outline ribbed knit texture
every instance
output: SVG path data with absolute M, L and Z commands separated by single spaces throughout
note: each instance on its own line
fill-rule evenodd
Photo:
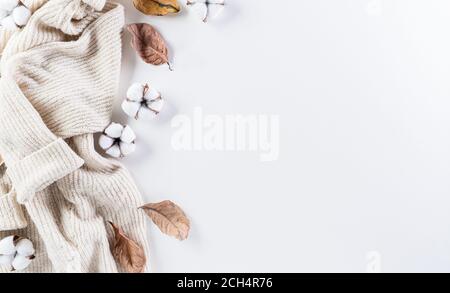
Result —
M 143 204 L 140 194 L 127 170 L 118 162 L 102 157 L 95 151 L 93 134 L 102 131 L 110 122 L 113 100 L 118 88 L 121 53 L 121 34 L 124 22 L 123 9 L 120 5 L 99 0 L 26 0 L 35 12 L 28 23 L 21 31 L 13 33 L 4 47 L 0 63 L 0 155 L 6 163 L 0 167 L 0 238 L 14 234 L 30 238 L 37 248 L 36 258 L 25 272 L 120 272 L 124 270 L 115 261 L 110 251 L 110 246 L 113 236 L 107 221 L 111 221 L 120 226 L 129 237 L 144 247 L 148 257 L 145 214 L 137 208 Z M 0 271 L 8 271 L 4 266 Z
M 10 191 L 5 194 L 5 191 L 3 191 L 3 195 L 0 201 L 0 209 L 2 213 L 0 220 L 0 231 L 11 230 L 13 229 L 24 228 L 28 225 L 23 211 L 21 206 L 17 202 L 15 196 L 15 191 Z
M 4 28 L 0 26 L 0 56 L 4 48 L 5 47 L 7 42 L 12 35 L 16 32 L 18 32 L 18 29 L 12 30 L 7 30 Z

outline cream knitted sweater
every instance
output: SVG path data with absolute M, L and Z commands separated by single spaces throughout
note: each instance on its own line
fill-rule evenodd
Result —
M 120 226 L 129 237 L 144 247 L 148 257 L 145 216 L 138 208 L 142 203 L 140 194 L 128 172 L 123 166 L 115 161 L 104 158 L 95 152 L 93 133 L 100 132 L 109 124 L 113 101 L 118 88 L 121 54 L 121 33 L 124 22 L 123 9 L 120 5 L 99 0 L 24 0 L 33 6 L 34 13 L 28 24 L 20 31 L 9 33 L 0 33 L 0 50 L 3 49 L 0 65 L 0 154 L 5 163 L 0 167 L 0 238 L 14 234 L 26 237 L 33 241 L 36 247 L 36 257 L 26 271 L 31 272 L 113 272 L 122 271 L 110 252 L 112 232 L 105 221 L 111 221 Z

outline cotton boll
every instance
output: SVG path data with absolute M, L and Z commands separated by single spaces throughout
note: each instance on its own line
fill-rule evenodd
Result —
M 135 148 L 136 148 L 135 143 L 136 135 L 132 129 L 128 125 L 124 126 L 120 124 L 116 123 L 111 123 L 106 129 L 99 139 L 99 145 L 104 149 L 106 154 L 112 157 L 116 158 L 120 158 L 134 152 Z M 111 137 L 111 135 L 115 136 L 117 137 Z
M 103 149 L 105 150 L 109 148 L 114 144 L 115 140 L 112 138 L 104 134 L 100 136 L 99 141 L 99 146 Z
M 34 255 L 35 251 L 33 244 L 29 239 L 22 239 L 17 242 L 16 247 L 17 253 L 23 256 L 30 256 Z
M 129 87 L 127 94 L 127 98 L 122 104 L 122 109 L 127 115 L 136 119 L 150 120 L 156 116 L 160 112 L 162 108 L 164 103 L 159 92 L 153 87 L 148 84 L 144 84 L 134 83 Z
M 2 27 L 6 29 L 7 30 L 13 30 L 17 29 L 17 26 L 12 16 L 13 15 L 10 15 L 2 19 L 1 23 L 0 23 Z
M 12 255 L 0 255 L 0 266 L 11 266 L 12 263 L 14 259 L 14 254 L 10 254 Z
M 129 143 L 121 142 L 120 145 L 120 150 L 122 154 L 122 155 L 126 156 L 132 153 L 136 150 L 136 146 L 135 143 Z
M 133 142 L 136 138 L 136 136 L 133 130 L 127 125 L 124 129 L 120 138 L 121 141 L 129 144 Z
M 125 100 L 122 104 L 122 109 L 129 117 L 136 118 L 138 112 L 141 106 L 141 103 L 139 102 L 135 102 L 127 100 Z
M 12 235 L 2 239 L 0 242 L 0 254 L 3 255 L 8 255 L 15 254 L 16 252 L 15 242 L 18 238 L 18 236 Z
M 141 101 L 143 100 L 144 90 L 145 85 L 138 83 L 133 83 L 127 91 L 127 98 L 132 101 Z
M 187 4 L 190 8 L 192 10 L 205 22 L 206 22 L 218 16 L 222 11 L 223 10 L 225 1 L 223 0 L 208 0 L 210 1 L 202 0 L 188 0 Z
M 208 8 L 206 4 L 198 2 L 193 3 L 189 2 L 187 3 L 189 4 L 191 9 L 204 21 L 206 21 L 208 12 Z
M 105 134 L 112 138 L 119 138 L 121 135 L 123 130 L 123 126 L 121 124 L 117 123 L 112 123 L 104 130 Z
M 12 262 L 12 267 L 16 270 L 18 271 L 26 269 L 30 264 L 32 260 L 30 257 L 21 255 L 17 254 Z
M 0 0 L 0 9 L 8 11 L 12 11 L 13 9 L 19 5 L 19 0 Z
M 161 99 L 158 99 L 151 102 L 149 106 L 151 109 L 159 113 L 163 109 L 164 105 L 164 101 L 161 97 Z
M 147 121 L 154 119 L 157 115 L 155 112 L 150 109 L 146 107 L 142 107 L 139 111 L 138 118 Z
M 120 147 L 116 144 L 114 145 L 107 150 L 106 149 L 106 154 L 107 154 L 112 157 L 116 158 L 120 158 L 121 156 L 121 152 Z
M 26 25 L 31 15 L 31 13 L 29 9 L 24 6 L 19 6 L 15 8 L 12 13 L 12 16 L 17 26 L 22 26 Z
M 218 4 L 212 3 L 208 5 L 208 13 L 207 20 L 216 18 L 223 10 L 224 8 L 224 2 L 222 1 L 217 1 Z
M 147 92 L 145 95 L 144 99 L 148 101 L 153 100 L 160 97 L 160 94 L 155 88 L 151 87 Z

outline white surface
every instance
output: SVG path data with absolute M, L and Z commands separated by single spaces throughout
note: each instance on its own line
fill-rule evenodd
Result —
M 125 35 L 121 96 L 125 97 L 126 89 L 134 81 L 151 81 L 169 102 L 164 116 L 153 122 L 129 122 L 138 135 L 138 150 L 125 161 L 149 202 L 170 199 L 180 204 L 192 219 L 192 234 L 188 241 L 180 242 L 162 235 L 154 226 L 150 230 L 152 254 L 151 263 L 154 272 L 365 272 L 372 251 L 381 258 L 381 269 L 385 272 L 450 272 L 450 0 L 286 0 L 282 1 L 258 0 L 227 0 L 227 6 L 219 19 L 206 25 L 185 8 L 181 15 L 173 17 L 151 17 L 142 15 L 132 7 L 131 1 L 125 1 L 127 22 L 147 22 L 153 24 L 164 36 L 170 47 L 175 71 L 144 64 L 129 46 L 130 34 Z M 178 114 L 192 115 L 195 106 L 200 106 L 206 114 L 277 114 L 280 118 L 280 155 L 278 161 L 261 163 L 257 154 L 249 152 L 200 152 L 175 151 L 171 146 L 172 129 L 169 119 Z M 117 101 L 116 122 L 126 122 L 126 116 L 120 111 L 120 97 Z

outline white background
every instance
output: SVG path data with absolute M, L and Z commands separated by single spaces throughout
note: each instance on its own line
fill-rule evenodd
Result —
M 138 135 L 138 151 L 124 161 L 133 174 L 147 201 L 170 199 L 181 205 L 193 221 L 190 240 L 180 242 L 163 235 L 153 225 L 149 230 L 152 248 L 151 263 L 154 272 L 366 272 L 371 251 L 380 257 L 383 272 L 450 272 L 450 0 L 229 0 L 221 18 L 205 25 L 186 7 L 180 15 L 172 17 L 151 17 L 138 13 L 129 1 L 124 1 L 127 23 L 146 21 L 155 26 L 165 38 L 170 48 L 175 71 L 171 73 L 166 66 L 157 67 L 143 63 L 129 46 L 130 36 L 125 32 L 121 88 L 114 120 L 127 122 L 119 106 L 128 86 L 135 81 L 148 81 L 160 90 L 169 103 L 160 119 L 149 123 L 128 121 Z M 277 114 L 280 118 L 280 155 L 278 161 L 263 163 L 255 152 L 176 152 L 171 145 L 171 137 L 174 132 L 170 122 L 174 115 L 192 115 L 195 106 L 201 106 L 205 114 Z

